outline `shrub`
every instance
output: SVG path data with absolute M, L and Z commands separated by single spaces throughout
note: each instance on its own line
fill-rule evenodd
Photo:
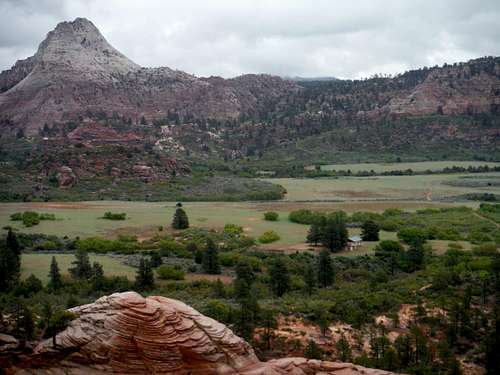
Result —
M 319 219 L 323 216 L 322 214 L 313 212 L 307 209 L 299 209 L 301 210 L 297 210 L 290 212 L 289 216 L 289 220 L 292 222 L 301 224 L 305 224 L 310 225 L 319 221 Z
M 54 220 L 56 219 L 54 214 L 42 213 L 40 214 L 36 212 L 30 211 L 26 211 L 22 213 L 19 212 L 13 214 L 9 217 L 13 221 L 22 221 L 24 226 L 31 227 L 39 224 L 41 220 Z
M 167 265 L 162 265 L 156 269 L 156 272 L 159 278 L 163 280 L 184 280 L 184 272 L 182 269 L 174 267 Z
M 407 244 L 413 244 L 417 242 L 423 243 L 427 240 L 428 236 L 428 232 L 427 234 L 423 229 L 417 228 L 405 227 L 407 228 L 403 228 L 397 233 L 398 238 Z
M 492 256 L 498 254 L 498 250 L 496 245 L 493 243 L 484 243 L 479 246 L 474 248 L 473 250 L 473 254 L 479 256 Z
M 238 225 L 229 223 L 224 226 L 224 233 L 232 235 L 238 235 L 243 233 L 243 227 Z
M 40 221 L 41 220 L 54 220 L 56 219 L 54 214 L 44 213 L 43 213 L 39 214 Z
M 264 213 L 264 219 L 268 221 L 278 221 L 279 217 L 279 214 L 275 212 L 271 211 L 269 211 Z
M 279 240 L 282 238 L 274 231 L 270 230 L 265 232 L 258 238 L 259 242 L 265 244 L 274 242 Z
M 104 216 L 102 217 L 103 219 L 112 220 L 125 220 L 126 218 L 126 213 L 114 213 L 107 211 L 109 212 L 105 212 Z

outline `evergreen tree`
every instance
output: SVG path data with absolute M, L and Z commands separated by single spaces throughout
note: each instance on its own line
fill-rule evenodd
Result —
M 334 273 L 333 266 L 330 254 L 327 250 L 322 250 L 319 255 L 318 264 L 318 282 L 320 286 L 324 288 L 332 284 L 334 279 Z
M 53 348 L 57 348 L 56 335 L 65 329 L 72 320 L 76 318 L 76 315 L 70 312 L 64 310 L 60 310 L 53 313 L 52 314 L 49 320 L 49 323 L 47 327 L 45 332 L 48 337 L 52 337 Z
M 319 242 L 320 242 L 322 237 L 322 233 L 320 225 L 317 223 L 313 223 L 310 227 L 308 232 L 307 239 L 306 238 L 307 243 L 317 246 Z
M 409 249 L 407 252 L 406 257 L 408 270 L 411 272 L 422 269 L 424 260 L 424 249 L 421 241 L 416 241 L 411 244 Z
M 318 320 L 317 322 L 320 329 L 321 335 L 326 336 L 329 331 L 330 324 L 332 319 L 332 316 L 330 312 L 326 311 L 320 311 L 319 314 Z
M 321 230 L 321 243 L 328 249 L 333 252 L 337 252 L 343 250 L 347 244 L 348 238 L 348 233 L 346 225 L 344 216 L 340 214 L 335 214 L 327 218 L 324 225 Z
M 18 307 L 16 317 L 15 326 L 16 336 L 20 338 L 24 342 L 30 340 L 34 337 L 35 327 L 33 313 L 27 306 L 23 305 Z
M 156 268 L 162 265 L 163 261 L 161 256 L 159 252 L 157 251 L 152 251 L 151 254 L 151 264 L 153 268 Z
M 269 269 L 269 273 L 271 288 L 273 292 L 277 297 L 281 297 L 285 293 L 290 290 L 290 281 L 289 272 L 282 258 L 278 257 L 270 264 Z
M 189 228 L 189 222 L 188 217 L 186 213 L 183 208 L 179 207 L 178 207 L 175 212 L 172 223 L 172 227 L 179 230 L 181 229 L 185 229 Z
M 76 260 L 71 263 L 75 266 L 69 269 L 69 271 L 73 278 L 80 280 L 86 280 L 92 278 L 92 269 L 87 252 L 82 249 L 77 249 L 75 256 Z
M 251 340 L 253 337 L 253 332 L 255 328 L 258 316 L 260 309 L 258 302 L 258 292 L 254 285 L 251 287 L 248 297 L 240 300 L 240 310 L 239 308 L 236 324 L 236 330 L 238 334 L 247 340 Z
M 247 262 L 239 262 L 236 267 L 236 278 L 234 282 L 234 292 L 235 298 L 239 301 L 246 299 L 250 294 L 251 288 L 253 283 L 255 279 L 255 275 L 250 264 Z
M 105 279 L 104 274 L 103 267 L 100 263 L 96 262 L 94 262 L 92 268 L 92 276 L 91 280 L 92 284 L 92 289 L 95 291 L 101 291 L 104 289 L 105 283 Z
M 220 274 L 221 271 L 219 261 L 218 254 L 218 250 L 214 242 L 210 239 L 207 240 L 207 248 L 203 256 L 202 263 L 203 271 L 209 274 Z
M 349 343 L 344 334 L 342 332 L 341 338 L 336 342 L 337 357 L 340 361 L 345 362 L 351 362 L 352 360 L 352 351 Z
M 37 293 L 43 289 L 43 285 L 41 280 L 36 277 L 36 276 L 32 274 L 26 279 L 17 285 L 19 286 L 15 289 L 20 291 L 19 295 L 20 294 L 25 295 L 23 296 L 28 297 Z
M 20 275 L 20 255 L 13 250 L 12 251 L 11 245 L 7 245 L 7 241 L 3 242 L 2 244 L 0 241 L 0 292 L 6 292 L 13 288 L 18 284 Z
M 21 251 L 21 247 L 18 240 L 16 234 L 11 230 L 13 229 L 9 228 L 8 231 L 6 239 L 6 244 L 7 246 L 15 255 L 20 256 Z
M 378 224 L 371 220 L 366 220 L 361 226 L 362 233 L 361 236 L 364 242 L 365 241 L 379 241 L 379 234 L 380 228 Z
M 150 262 L 141 257 L 140 263 L 136 275 L 136 288 L 140 290 L 150 290 L 154 288 L 154 273 L 152 268 Z
M 314 266 L 309 262 L 306 266 L 304 274 L 305 290 L 308 295 L 310 295 L 313 293 L 316 286 L 316 270 Z
M 489 331 L 485 340 L 484 346 L 485 348 L 485 367 L 487 375 L 500 374 L 500 356 L 497 354 L 500 353 L 500 308 L 498 302 L 498 300 L 493 313 L 493 325 Z
M 260 318 L 262 327 L 263 326 L 264 330 L 262 338 L 266 343 L 266 349 L 271 351 L 271 345 L 272 339 L 274 335 L 274 330 L 277 326 L 276 314 L 273 310 L 267 309 L 260 312 Z
M 55 256 L 53 256 L 52 259 L 50 267 L 48 289 L 52 291 L 55 291 L 59 289 L 62 285 L 62 280 L 57 261 L 56 260 Z
M 218 298 L 226 298 L 227 296 L 226 289 L 222 281 L 218 278 L 213 288 L 215 296 Z
M 197 248 L 195 251 L 194 256 L 194 260 L 196 264 L 202 264 L 203 260 L 204 251 L 201 249 Z
M 307 345 L 304 352 L 304 357 L 310 359 L 314 359 L 321 360 L 323 357 L 323 350 L 317 345 L 315 341 L 311 340 L 310 340 Z

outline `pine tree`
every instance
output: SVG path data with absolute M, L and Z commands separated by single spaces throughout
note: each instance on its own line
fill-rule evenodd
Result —
M 276 314 L 273 310 L 267 309 L 260 312 L 260 320 L 262 325 L 264 329 L 263 333 L 262 338 L 266 343 L 266 349 L 271 351 L 271 345 L 272 339 L 274 335 L 274 330 L 277 326 Z
M 343 250 L 347 244 L 348 237 L 348 233 L 344 217 L 340 214 L 336 214 L 327 218 L 325 224 L 321 229 L 321 243 L 328 249 L 333 252 L 337 252 Z
M 341 337 L 337 342 L 336 344 L 337 354 L 338 359 L 343 362 L 351 362 L 352 360 L 352 351 L 349 343 L 344 334 L 342 333 Z
M 310 226 L 307 237 L 307 240 L 306 238 L 307 243 L 317 246 L 319 242 L 320 242 L 322 237 L 322 233 L 320 225 L 316 223 L 315 223 Z
M 53 313 L 49 319 L 49 323 L 47 327 L 45 332 L 47 336 L 52 337 L 53 348 L 57 348 L 56 336 L 58 333 L 66 329 L 66 328 L 71 321 L 76 318 L 76 315 L 68 311 L 60 310 Z
M 364 242 L 365 241 L 379 241 L 379 233 L 380 229 L 378 224 L 371 220 L 366 220 L 361 226 L 362 233 L 361 236 Z
M 322 250 L 320 253 L 318 263 L 318 281 L 321 287 L 325 288 L 333 283 L 334 277 L 334 273 L 333 266 L 330 254 L 327 250 Z
M 178 207 L 175 212 L 172 223 L 172 228 L 180 230 L 189 228 L 189 222 L 188 217 L 186 213 L 183 208 L 179 207 Z
M 227 296 L 226 289 L 222 281 L 218 278 L 213 288 L 214 293 L 217 298 L 226 298 Z
M 15 255 L 20 256 L 21 251 L 21 247 L 18 240 L 16 234 L 11 230 L 13 229 L 9 228 L 8 231 L 6 239 L 6 244 L 7 246 Z
M 139 268 L 136 275 L 136 287 L 140 290 L 150 290 L 154 288 L 154 275 L 153 270 L 149 261 L 148 261 L 141 257 Z
M 92 268 L 92 276 L 91 280 L 92 284 L 92 289 L 95 291 L 101 291 L 104 289 L 105 281 L 103 267 L 100 263 L 96 262 L 94 262 Z
M 7 241 L 3 242 L 5 243 L 0 243 L 0 292 L 6 292 L 13 288 L 18 284 L 20 275 L 20 255 L 13 250 L 12 251 L 11 245 L 7 245 Z
M 421 241 L 416 241 L 411 244 L 409 249 L 407 252 L 406 257 L 408 265 L 408 270 L 412 272 L 418 270 L 422 269 L 424 260 L 424 251 L 423 246 Z
M 289 272 L 282 258 L 278 256 L 271 264 L 269 268 L 269 273 L 271 288 L 273 292 L 277 297 L 281 297 L 285 293 L 290 290 L 290 281 Z
M 253 332 L 255 328 L 260 309 L 258 302 L 258 291 L 256 287 L 252 286 L 247 297 L 240 299 L 239 304 L 240 306 L 237 312 L 235 320 L 235 330 L 237 334 L 241 336 L 247 340 L 251 340 L 253 337 Z
M 86 251 L 82 249 L 77 249 L 75 256 L 76 260 L 71 263 L 75 266 L 69 269 L 69 271 L 73 278 L 81 280 L 86 280 L 92 277 L 92 269 L 88 255 Z
M 246 299 L 250 294 L 251 288 L 253 283 L 255 279 L 255 275 L 252 268 L 248 262 L 239 262 L 236 267 L 236 278 L 234 282 L 234 292 L 235 298 L 239 301 Z
M 151 254 L 151 264 L 153 268 L 156 268 L 162 265 L 163 261 L 161 256 L 159 252 L 157 251 L 152 251 Z
M 207 241 L 207 248 L 203 255 L 202 264 L 203 269 L 205 273 L 212 274 L 220 274 L 221 271 L 219 261 L 218 254 L 218 250 L 214 242 L 210 238 Z
M 317 345 L 315 341 L 311 340 L 310 340 L 304 351 L 304 357 L 305 357 L 309 359 L 317 359 L 319 360 L 323 358 L 323 350 Z
M 313 293 L 316 286 L 316 270 L 312 263 L 308 263 L 306 266 L 304 275 L 305 289 L 308 295 L 310 295 Z
M 53 256 L 52 259 L 50 267 L 48 289 L 52 291 L 55 291 L 59 289 L 62 285 L 62 280 L 57 261 L 56 260 L 55 256 Z
M 15 325 L 15 330 L 17 333 L 16 335 L 24 341 L 30 340 L 34 337 L 35 329 L 35 325 L 34 321 L 33 312 L 27 306 L 23 305 L 18 307 Z

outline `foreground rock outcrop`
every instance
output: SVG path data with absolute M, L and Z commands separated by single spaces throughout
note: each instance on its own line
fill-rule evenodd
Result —
M 194 374 L 202 375 L 217 374 L 273 375 L 284 374 L 337 374 L 348 375 L 362 374 L 383 375 L 390 372 L 365 368 L 351 364 L 295 358 L 289 358 L 260 362 L 249 344 L 224 325 L 203 315 L 181 302 L 163 297 L 142 297 L 134 291 L 103 297 L 91 304 L 71 309 L 78 316 L 66 330 L 57 335 L 57 349 L 53 348 L 51 339 L 38 344 L 31 355 L 25 357 L 13 367 L 7 369 L 7 374 Z

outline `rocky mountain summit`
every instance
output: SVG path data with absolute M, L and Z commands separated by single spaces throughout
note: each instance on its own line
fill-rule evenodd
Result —
M 331 375 L 390 375 L 390 372 L 365 368 L 351 364 L 296 358 L 287 358 L 260 362 L 250 345 L 224 325 L 203 315 L 179 301 L 163 297 L 142 297 L 133 291 L 103 297 L 91 304 L 74 308 L 70 310 L 78 316 L 67 329 L 57 335 L 55 349 L 51 339 L 38 343 L 32 354 L 22 356 L 5 370 L 7 374 L 173 374 L 180 375 L 185 374 L 210 375 L 214 374 L 269 375 L 310 375 L 314 374 Z M 12 349 L 15 344 L 8 336 L 0 340 L 0 351 Z
M 149 119 L 166 117 L 169 110 L 201 117 L 227 119 L 234 119 L 243 114 L 257 110 L 260 101 L 269 102 L 285 95 L 296 89 L 295 85 L 276 77 L 253 75 L 227 80 L 217 78 L 201 79 L 183 72 L 165 68 L 142 68 L 112 47 L 88 19 L 78 18 L 71 22 L 63 22 L 47 35 L 34 56 L 17 62 L 11 69 L 0 73 L 0 87 L 4 93 L 0 95 L 0 116 L 14 123 L 28 134 L 35 134 L 44 124 L 77 119 L 81 116 L 102 112 L 119 114 L 137 121 L 142 117 Z

